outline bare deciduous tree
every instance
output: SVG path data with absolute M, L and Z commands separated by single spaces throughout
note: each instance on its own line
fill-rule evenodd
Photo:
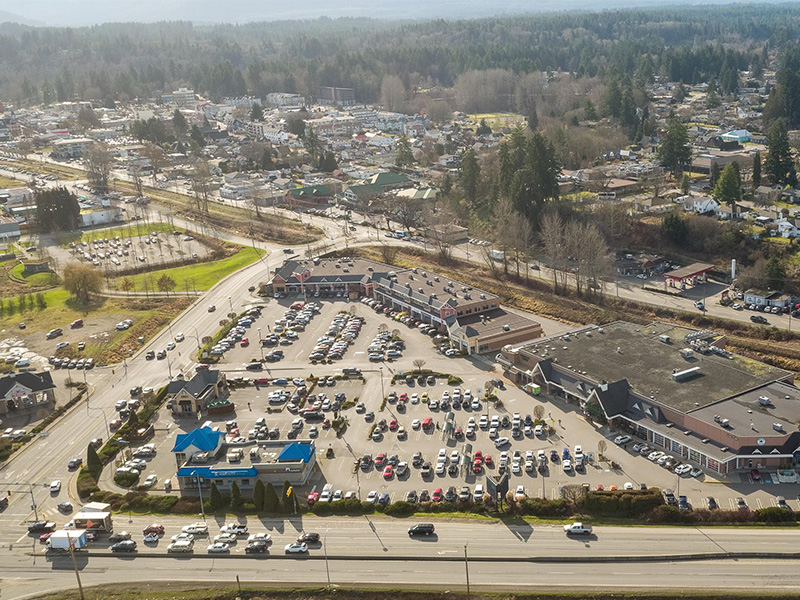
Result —
M 564 224 L 559 214 L 554 211 L 549 211 L 542 217 L 540 233 L 540 241 L 553 275 L 554 291 L 558 292 L 558 281 L 557 274 L 562 265 L 565 256 L 564 251 Z

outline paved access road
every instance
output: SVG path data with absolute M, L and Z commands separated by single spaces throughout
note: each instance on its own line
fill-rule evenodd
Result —
M 390 560 L 356 561 L 297 558 L 281 559 L 259 558 L 236 560 L 221 558 L 199 560 L 176 557 L 149 560 L 118 557 L 87 558 L 78 556 L 82 585 L 135 583 L 138 589 L 163 590 L 167 582 L 214 583 L 235 586 L 237 575 L 243 586 L 258 583 L 309 585 L 325 585 L 329 578 L 332 585 L 408 586 L 418 589 L 424 585 L 442 589 L 464 590 L 466 580 L 466 563 L 458 562 Z M 727 591 L 751 591 L 755 583 L 763 593 L 796 593 L 800 588 L 796 561 L 707 561 L 688 563 L 604 563 L 598 564 L 481 562 L 470 559 L 468 567 L 471 590 L 502 588 L 528 592 L 561 591 L 638 590 L 671 589 L 677 594 L 718 589 Z M 1 592 L 6 600 L 19 600 L 47 592 L 77 588 L 69 556 L 20 560 L 17 555 L 0 555 Z

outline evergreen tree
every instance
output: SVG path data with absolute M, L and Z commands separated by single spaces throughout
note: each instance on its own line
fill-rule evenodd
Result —
M 774 184 L 788 185 L 793 186 L 797 184 L 797 176 L 794 161 L 789 144 L 788 132 L 786 128 L 786 123 L 783 119 L 779 119 L 772 126 L 767 136 L 766 143 L 768 153 L 764 163 L 764 170 Z
M 460 170 L 460 180 L 461 186 L 468 201 L 474 204 L 477 199 L 478 184 L 480 179 L 480 168 L 473 148 L 468 148 L 462 155 Z
M 689 175 L 685 172 L 682 177 L 681 184 L 681 190 L 683 195 L 689 194 L 691 181 Z
M 527 124 L 528 128 L 532 131 L 538 130 L 539 126 L 539 122 L 537 108 L 535 101 L 532 97 L 530 100 L 530 104 L 527 116 Z
M 685 243 L 688 237 L 688 227 L 685 219 L 680 214 L 674 213 L 670 213 L 663 218 L 661 227 L 662 233 L 666 239 L 677 245 L 681 245 Z
M 752 180 L 753 190 L 761 186 L 761 157 L 760 152 L 756 152 L 753 157 Z
M 689 146 L 689 138 L 686 128 L 679 118 L 673 115 L 669 120 L 667 132 L 658 149 L 658 158 L 664 168 L 670 170 L 676 174 L 680 173 L 691 164 L 691 150 Z
M 275 513 L 279 512 L 280 502 L 274 486 L 271 482 L 266 485 L 264 500 L 264 512 L 271 513 Z
M 608 115 L 614 118 L 619 118 L 621 114 L 622 104 L 622 94 L 616 77 L 611 77 L 607 85 L 603 98 L 603 103 L 606 115 Z
M 186 120 L 183 114 L 176 108 L 173 113 L 172 121 L 172 125 L 175 132 L 178 137 L 182 137 L 188 130 L 188 125 Z
M 633 138 L 635 134 L 638 123 L 638 119 L 635 104 L 630 86 L 627 86 L 622 97 L 620 116 L 621 126 L 627 130 L 629 137 Z
M 293 513 L 295 508 L 294 501 L 294 492 L 291 484 L 288 480 L 284 482 L 281 496 L 281 500 L 284 512 Z
M 220 509 L 224 506 L 224 500 L 217 486 L 216 482 L 212 482 L 209 500 L 209 505 L 212 511 L 216 511 Z
M 480 125 L 476 128 L 476 135 L 488 135 L 492 133 L 492 129 L 487 123 L 485 119 L 481 119 Z
M 89 444 L 87 448 L 87 461 L 86 465 L 87 469 L 94 479 L 98 479 L 102 470 L 102 463 L 93 444 Z
M 265 148 L 262 155 L 261 164 L 261 168 L 264 170 L 269 170 L 273 169 L 275 165 L 274 160 L 273 152 L 269 148 Z M 335 157 L 334 160 L 335 163 Z
M 598 117 L 596 109 L 594 105 L 591 100 L 587 100 L 585 107 L 585 116 L 586 120 L 591 121 L 597 121 Z
M 396 166 L 401 168 L 411 166 L 414 162 L 413 153 L 409 141 L 405 136 L 401 136 L 397 143 L 397 153 L 395 162 Z
M 765 269 L 765 273 L 768 280 L 769 289 L 777 290 L 781 290 L 783 289 L 786 277 L 786 269 L 782 261 L 777 255 L 773 255 L 768 260 Z
M 440 190 L 442 197 L 447 198 L 450 194 L 452 190 L 452 179 L 449 173 L 445 173 L 441 180 L 440 186 Z
M 193 125 L 191 131 L 191 138 L 193 142 L 194 142 L 201 148 L 205 146 L 205 139 L 202 133 L 197 125 Z
M 263 111 L 262 107 L 260 103 L 254 103 L 251 109 L 250 116 L 250 120 L 259 122 L 263 120 Z
M 713 108 L 718 107 L 721 103 L 718 93 L 715 79 L 711 77 L 708 83 L 706 98 L 706 106 L 709 108 Z
M 710 174 L 710 178 L 709 178 L 712 189 L 716 184 L 719 179 L 720 175 L 720 169 L 719 165 L 716 161 L 711 166 Z
M 741 201 L 741 186 L 734 164 L 736 163 L 729 163 L 723 170 L 713 191 L 713 196 L 719 203 L 729 205 L 735 214 L 735 210 L 736 202 Z
M 261 512 L 264 510 L 265 504 L 265 487 L 263 482 L 261 479 L 257 479 L 255 484 L 253 496 L 253 500 L 256 511 Z
M 231 487 L 231 506 L 233 510 L 239 510 L 243 507 L 244 503 L 239 485 L 234 481 Z
M 37 223 L 40 229 L 46 232 L 57 230 L 68 230 L 77 229 L 80 216 L 80 209 L 77 196 L 64 187 L 57 187 L 48 189 L 42 189 L 36 192 L 35 197 L 37 216 Z

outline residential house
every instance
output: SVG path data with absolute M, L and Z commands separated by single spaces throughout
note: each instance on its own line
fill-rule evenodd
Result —
M 697 195 L 689 193 L 691 194 L 677 198 L 679 203 L 683 204 L 685 211 L 700 214 L 714 213 L 719 209 L 720 203 L 712 197 L 707 195 Z
M 777 230 L 780 236 L 784 238 L 795 238 L 800 237 L 800 230 L 795 223 L 794 220 L 784 219 L 780 219 L 776 224 Z
M 406 174 L 390 172 L 387 171 L 376 174 L 366 179 L 364 183 L 354 184 L 345 190 L 344 195 L 345 199 L 350 203 L 357 206 L 365 206 L 371 200 L 390 190 L 401 189 L 410 187 L 412 183 Z
M 335 191 L 331 185 L 327 184 L 319 184 L 289 189 L 285 196 L 286 201 L 290 208 L 307 209 L 326 207 L 330 204 L 333 199 Z
M 721 135 L 722 140 L 728 142 L 735 142 L 741 144 L 751 141 L 751 136 L 750 132 L 746 130 L 741 129 L 739 130 L 734 130 L 727 133 Z

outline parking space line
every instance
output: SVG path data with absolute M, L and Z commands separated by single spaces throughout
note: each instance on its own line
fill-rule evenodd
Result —
M 733 498 L 729 498 L 730 509 L 732 510 L 736 510 L 736 505 Z

